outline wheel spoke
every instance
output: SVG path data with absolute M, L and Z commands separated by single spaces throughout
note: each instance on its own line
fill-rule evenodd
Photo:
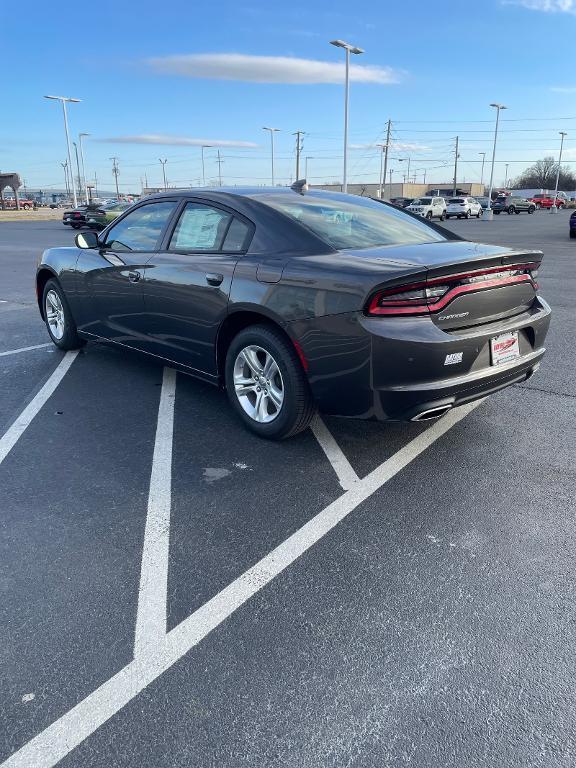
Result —
M 241 353 L 248 366 L 252 371 L 254 373 L 258 375 L 262 375 L 262 367 L 258 358 L 255 350 L 251 347 L 247 347 Z
M 283 393 L 277 388 L 271 384 L 268 389 L 268 395 L 275 407 L 278 412 L 281 407 L 283 400 Z
M 268 398 L 262 390 L 257 393 L 257 397 L 255 407 L 257 421 L 263 422 L 267 420 L 268 415 L 268 411 L 267 406 Z

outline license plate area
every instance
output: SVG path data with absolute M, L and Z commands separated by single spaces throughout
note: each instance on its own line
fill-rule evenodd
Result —
M 490 339 L 491 357 L 491 362 L 493 366 L 499 366 L 518 358 L 520 355 L 518 332 L 509 332 Z

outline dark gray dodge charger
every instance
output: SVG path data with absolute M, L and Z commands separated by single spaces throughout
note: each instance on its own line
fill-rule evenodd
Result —
M 304 430 L 316 410 L 345 417 L 385 420 L 422 420 L 440 417 L 452 408 L 530 378 L 541 362 L 551 309 L 538 294 L 537 275 L 543 253 L 470 243 L 435 225 L 380 202 L 349 195 L 308 190 L 304 183 L 293 188 L 181 190 L 146 197 L 100 233 L 88 232 L 76 235 L 76 247 L 47 249 L 40 259 L 36 281 L 39 308 L 53 342 L 62 349 L 76 349 L 90 340 L 103 340 L 151 355 L 186 372 L 226 388 L 232 407 L 251 430 L 263 437 L 280 439 Z

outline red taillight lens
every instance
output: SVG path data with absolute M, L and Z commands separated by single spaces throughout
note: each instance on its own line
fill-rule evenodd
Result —
M 451 275 L 422 282 L 398 286 L 377 292 L 370 300 L 367 309 L 367 315 L 420 315 L 442 310 L 455 298 L 459 295 L 521 282 L 531 282 L 536 290 L 538 286 L 535 280 L 539 264 L 534 263 L 504 266 Z
M 77 218 L 81 218 L 81 214 L 79 213 L 74 213 L 74 217 Z

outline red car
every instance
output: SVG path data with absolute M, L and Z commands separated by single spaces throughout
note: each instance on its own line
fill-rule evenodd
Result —
M 553 196 L 548 194 L 537 194 L 528 199 L 535 204 L 537 208 L 551 208 L 553 205 Z M 563 198 L 558 196 L 556 199 L 556 205 L 558 209 L 565 207 L 567 201 Z
M 34 200 L 25 198 L 20 198 L 19 201 L 20 209 L 28 210 L 33 208 L 34 204 Z M 5 199 L 4 201 L 6 209 L 16 209 L 16 201 L 12 198 Z

